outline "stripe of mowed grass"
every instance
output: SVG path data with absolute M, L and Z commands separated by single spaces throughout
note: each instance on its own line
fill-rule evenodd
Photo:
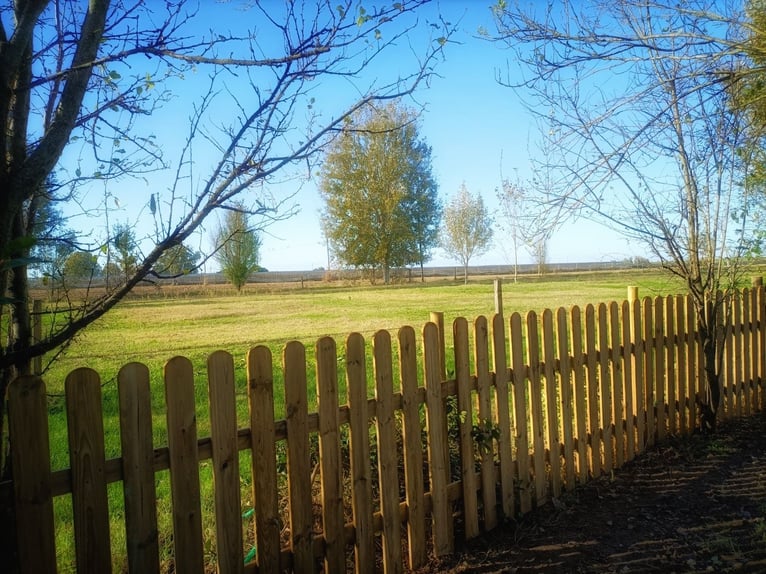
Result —
M 248 349 L 258 344 L 267 344 L 275 358 L 281 357 L 283 345 L 294 339 L 304 343 L 307 353 L 309 408 L 315 411 L 314 344 L 320 336 L 329 335 L 337 339 L 340 399 L 345 402 L 344 344 L 349 332 L 361 332 L 367 345 L 367 373 L 372 373 L 371 336 L 379 329 L 389 329 L 394 335 L 400 326 L 412 325 L 418 332 L 432 311 L 444 312 L 447 333 L 456 317 L 465 317 L 470 321 L 481 315 L 490 317 L 494 311 L 493 278 L 483 278 L 465 284 L 448 281 L 385 286 L 357 286 L 320 289 L 288 289 L 254 293 L 154 298 L 136 297 L 116 307 L 92 328 L 82 333 L 44 375 L 49 392 L 50 435 L 54 470 L 68 467 L 66 418 L 62 385 L 67 373 L 79 366 L 88 366 L 100 373 L 103 395 L 106 458 L 120 456 L 116 375 L 121 367 L 131 361 L 143 362 L 149 368 L 152 399 L 153 441 L 155 447 L 167 444 L 162 371 L 166 361 L 177 355 L 189 357 L 194 367 L 199 437 L 209 436 L 205 364 L 208 355 L 223 348 L 234 356 L 238 423 L 243 428 L 247 423 L 247 404 L 245 358 Z M 659 273 L 584 274 L 523 278 L 517 284 L 505 279 L 505 314 L 579 305 L 624 299 L 627 285 L 637 285 L 642 294 L 680 292 L 680 287 Z M 71 513 L 63 501 L 57 501 L 57 536 L 63 567 L 71 537 Z M 110 485 L 114 552 L 124 548 L 119 517 L 122 502 L 119 485 Z M 162 517 L 170 515 L 169 488 L 158 478 L 159 531 L 169 536 L 169 525 L 162 524 Z M 283 417 L 284 393 L 280 360 L 274 360 L 275 417 Z M 201 489 L 210 492 L 212 479 L 203 467 Z M 447 341 L 448 370 L 452 370 L 451 340 Z M 369 376 L 368 391 L 372 397 L 374 381 Z

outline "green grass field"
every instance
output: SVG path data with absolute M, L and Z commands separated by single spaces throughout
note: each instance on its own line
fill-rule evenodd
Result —
M 198 378 L 197 396 L 199 436 L 208 436 L 207 393 L 205 383 L 205 361 L 209 354 L 222 348 L 233 355 L 236 367 L 240 426 L 246 426 L 247 414 L 245 356 L 248 349 L 261 343 L 271 349 L 276 366 L 280 363 L 283 344 L 294 339 L 306 344 L 308 364 L 312 365 L 315 340 L 327 334 L 335 338 L 340 354 L 348 333 L 361 332 L 367 340 L 378 329 L 389 329 L 394 337 L 400 326 L 412 325 L 418 333 L 433 311 L 443 312 L 447 333 L 455 317 L 463 316 L 471 322 L 479 315 L 490 317 L 494 312 L 494 287 L 492 278 L 473 281 L 466 285 L 446 280 L 389 286 L 334 286 L 320 283 L 303 289 L 250 284 L 241 295 L 224 287 L 191 294 L 182 290 L 140 290 L 81 335 L 43 375 L 50 395 L 50 427 L 53 469 L 68 467 L 66 414 L 64 409 L 63 382 L 68 372 L 82 366 L 94 368 L 102 379 L 107 458 L 120 456 L 116 375 L 120 367 L 134 360 L 148 365 L 152 376 L 155 446 L 166 445 L 162 379 L 163 364 L 176 354 L 191 358 Z M 522 278 L 517 284 L 505 279 L 503 283 L 504 313 L 536 311 L 626 299 L 628 285 L 638 286 L 640 297 L 681 293 L 682 285 L 657 272 L 623 271 Z M 70 571 L 73 566 L 73 535 L 70 505 L 65 496 L 56 502 L 59 571 Z M 115 571 L 122 571 L 125 555 L 120 484 L 112 484 L 109 491 Z M 169 538 L 172 532 L 168 472 L 157 476 L 160 539 Z M 205 540 L 214 541 L 212 481 L 208 460 L 201 468 Z M 244 508 L 251 498 L 247 453 L 242 453 Z M 281 416 L 283 401 L 278 372 L 274 374 L 277 416 Z M 314 390 L 312 380 L 309 385 L 310 399 Z

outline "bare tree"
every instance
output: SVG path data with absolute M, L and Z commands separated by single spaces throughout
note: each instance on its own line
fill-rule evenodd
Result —
M 288 206 L 286 197 L 270 197 L 264 186 L 298 176 L 313 166 L 315 155 L 352 113 L 373 101 L 400 98 L 427 81 L 452 28 L 435 14 L 429 23 L 417 20 L 428 0 L 376 3 L 366 9 L 353 0 L 272 3 L 255 0 L 247 4 L 246 18 L 222 14 L 233 9 L 217 3 L 214 15 L 234 31 L 221 27 L 203 34 L 198 10 L 210 10 L 206 3 L 90 0 L 76 2 L 17 0 L 0 6 L 0 119 L 3 143 L 0 159 L 0 317 L 11 315 L 14 326 L 10 340 L 0 342 L 0 437 L 6 387 L 15 375 L 30 372 L 31 358 L 56 351 L 118 303 L 135 285 L 151 276 L 161 255 L 189 238 L 213 211 L 227 207 L 243 193 L 263 216 L 279 217 Z M 69 208 L 83 205 L 82 218 L 98 217 L 79 224 L 79 247 L 96 254 L 108 249 L 112 238 L 110 213 L 128 200 L 137 201 L 135 188 L 119 197 L 117 182 L 131 179 L 152 184 L 141 217 L 154 220 L 154 233 L 137 237 L 141 253 L 123 281 L 98 291 L 78 307 L 70 301 L 41 341 L 32 342 L 27 269 L 37 214 L 36 194 L 53 172 Z M 373 74 L 362 73 L 393 50 L 399 66 L 389 75 L 382 67 Z M 162 134 L 181 131 L 184 141 L 175 157 L 164 148 Z M 420 43 L 410 31 L 418 25 L 434 34 Z M 99 204 L 93 200 L 99 189 L 104 199 Z M 178 129 L 180 109 L 187 118 Z M 333 100 L 321 100 L 329 87 Z
M 547 166 L 555 178 L 551 189 L 557 202 L 582 216 L 597 219 L 643 243 L 664 268 L 682 279 L 694 301 L 703 350 L 707 386 L 701 416 L 701 426 L 712 431 L 720 401 L 719 361 L 722 351 L 720 327 L 725 310 L 718 295 L 735 287 L 752 234 L 752 187 L 746 184 L 747 158 L 740 153 L 746 134 L 740 114 L 732 113 L 730 93 L 738 71 L 746 67 L 744 44 L 747 36 L 747 20 L 740 3 L 693 0 L 681 3 L 658 0 L 616 0 L 583 3 L 561 2 L 535 12 L 500 2 L 495 9 L 498 27 L 497 40 L 512 49 L 519 67 L 501 80 L 522 93 L 531 111 L 550 123 L 544 135 L 556 150 L 558 160 Z
M 445 252 L 459 261 L 464 268 L 464 284 L 468 283 L 468 266 L 471 259 L 486 252 L 490 246 L 493 235 L 492 220 L 489 212 L 480 194 L 472 196 L 464 182 L 457 193 L 444 209 L 440 243 Z

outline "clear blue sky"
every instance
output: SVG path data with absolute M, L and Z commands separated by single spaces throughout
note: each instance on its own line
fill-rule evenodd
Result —
M 438 76 L 416 93 L 411 105 L 423 105 L 420 134 L 432 148 L 433 169 L 442 200 L 446 204 L 464 181 L 471 193 L 480 193 L 492 211 L 497 210 L 496 191 L 502 176 L 523 179 L 530 177 L 530 155 L 536 151 L 537 128 L 515 92 L 497 83 L 498 73 L 503 73 L 512 53 L 501 46 L 478 37 L 479 27 L 495 30 L 487 0 L 470 1 L 442 0 L 421 16 L 421 26 L 397 47 L 412 56 L 408 43 L 422 46 L 430 31 L 426 20 L 440 11 L 444 18 L 454 23 L 460 20 L 459 30 L 445 48 L 445 58 L 436 69 Z M 304 179 L 301 185 L 295 180 L 268 186 L 265 191 L 278 197 L 297 192 L 294 199 L 299 211 L 294 217 L 269 225 L 263 236 L 261 265 L 273 271 L 306 270 L 327 266 L 327 253 L 319 225 L 319 214 L 322 208 L 315 178 Z M 617 234 L 593 223 L 582 220 L 559 229 L 548 244 L 548 262 L 608 261 L 625 259 L 638 252 Z M 147 218 L 146 207 L 151 192 L 165 193 L 175 174 L 174 168 L 162 173 L 149 174 L 145 179 L 106 185 L 95 182 L 83 200 L 85 205 L 107 202 L 112 208 L 111 221 L 135 223 L 138 237 L 150 235 L 151 218 Z M 200 74 L 185 78 L 182 84 L 171 86 L 175 96 L 171 104 L 137 127 L 156 133 L 168 159 L 175 162 L 188 125 L 191 106 L 207 75 Z M 232 2 L 202 4 L 203 14 L 199 24 L 205 32 L 211 25 L 222 31 L 253 24 L 254 12 L 243 10 L 242 5 Z M 394 78 L 413 70 L 399 67 L 407 65 L 402 53 L 394 53 L 363 72 L 362 85 L 371 78 Z M 497 225 L 493 247 L 487 254 L 472 260 L 471 264 L 510 264 L 513 260 L 512 248 Z M 320 85 L 316 89 L 316 109 L 327 115 L 337 114 L 341 99 L 335 92 Z M 210 234 L 217 225 L 215 215 L 188 244 L 195 248 L 210 249 Z M 61 160 L 72 172 L 76 165 L 79 151 L 72 146 Z M 437 248 L 430 265 L 452 265 L 457 264 Z M 96 237 L 100 232 L 91 222 L 73 216 L 69 225 L 92 228 Z M 532 262 L 523 248 L 519 253 L 520 263 Z M 218 266 L 211 260 L 204 270 L 213 272 Z M 231 110 L 221 109 L 222 117 Z M 203 169 L 195 177 L 204 177 Z M 300 138 L 299 127 L 294 137 Z M 355 99 L 349 94 L 346 101 Z
M 461 20 L 460 29 L 446 49 L 444 61 L 436 68 L 440 77 L 416 94 L 415 100 L 425 105 L 421 122 L 421 135 L 432 148 L 433 170 L 444 204 L 465 183 L 472 193 L 480 193 L 492 211 L 497 209 L 496 192 L 502 176 L 526 178 L 530 176 L 530 154 L 534 153 L 537 128 L 515 92 L 496 81 L 497 73 L 504 73 L 510 52 L 498 45 L 477 37 L 479 26 L 494 30 L 487 1 L 442 0 L 440 8 L 447 19 L 453 22 Z M 327 256 L 318 223 L 318 215 L 322 207 L 315 181 L 307 181 L 297 197 L 301 210 L 297 216 L 272 226 L 264 237 L 262 265 L 271 270 L 303 270 L 327 266 Z M 622 260 L 637 253 L 625 240 L 612 231 L 591 222 L 580 220 L 559 230 L 549 242 L 548 262 L 562 262 Z M 507 264 L 513 261 L 512 246 L 497 229 L 492 250 L 473 260 L 472 264 Z M 452 265 L 456 263 L 437 248 L 430 265 Z M 529 255 L 521 249 L 519 262 L 531 262 Z

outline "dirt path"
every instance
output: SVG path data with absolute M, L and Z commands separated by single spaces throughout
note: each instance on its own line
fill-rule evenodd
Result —
M 421 574 L 444 572 L 465 574 L 565 572 L 569 573 L 702 572 L 766 572 L 766 415 L 758 414 L 734 423 L 723 423 L 713 438 L 696 436 L 683 440 L 672 440 L 626 465 L 611 477 L 601 477 L 522 518 L 459 547 L 456 555 L 445 561 L 433 561 Z

